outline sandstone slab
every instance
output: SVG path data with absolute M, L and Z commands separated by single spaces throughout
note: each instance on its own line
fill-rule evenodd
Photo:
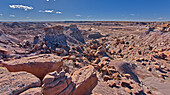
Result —
M 19 95 L 17 94 L 21 93 L 26 90 L 33 87 L 37 87 L 41 85 L 41 83 L 40 79 L 39 79 L 33 75 L 29 73 L 25 72 L 11 72 L 13 73 L 8 72 L 7 74 L 7 72 L 3 74 L 0 74 L 0 91 L 1 95 Z
M 20 59 L 9 61 L 4 62 L 3 65 L 4 66 L 11 72 L 25 71 L 31 73 L 36 76 L 40 78 L 42 78 L 48 73 L 56 70 L 59 71 L 60 71 L 59 69 L 62 65 L 63 64 L 60 57 L 52 54 L 43 54 L 39 55 L 30 57 L 24 57 Z
M 34 87 L 36 88 L 31 88 L 25 91 L 18 95 L 42 95 L 42 88 L 40 87 Z

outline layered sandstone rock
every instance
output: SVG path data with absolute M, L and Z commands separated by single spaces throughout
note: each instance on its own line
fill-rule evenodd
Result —
M 0 55 L 1 53 L 4 54 L 8 53 L 8 50 L 4 49 L 6 48 L 0 47 Z
M 9 61 L 5 61 L 7 62 L 3 63 L 3 67 L 4 66 L 11 72 L 26 71 L 33 74 L 34 75 L 40 78 L 42 78 L 48 73 L 56 70 L 59 71 L 60 71 L 60 68 L 62 65 L 63 64 L 60 57 L 52 54 L 41 54 L 43 55 L 39 55 L 30 57 L 24 57 L 20 59 Z
M 29 73 L 25 72 L 13 72 L 11 73 L 5 70 L 2 70 L 1 68 L 2 73 L 1 71 L 0 78 L 0 94 L 3 95 L 17 95 L 30 88 L 41 86 L 41 82 L 40 79 L 39 79 L 33 75 Z
M 43 90 L 43 94 L 46 95 L 72 95 L 72 94 L 75 89 L 75 84 L 73 83 L 71 78 L 69 74 L 67 72 L 66 75 L 64 71 L 63 71 L 58 74 L 55 70 L 55 72 L 50 73 L 45 76 L 43 80 L 43 84 L 42 86 Z
M 91 66 L 87 66 L 80 69 L 74 72 L 72 76 L 70 77 L 72 77 L 72 81 L 76 84 L 76 89 L 73 94 L 74 95 L 89 95 L 91 92 L 95 87 L 97 85 L 98 79 L 96 75 L 96 73 L 94 67 L 90 65 Z
M 40 87 L 34 87 L 36 88 L 31 88 L 25 91 L 18 95 L 42 95 L 42 88 Z

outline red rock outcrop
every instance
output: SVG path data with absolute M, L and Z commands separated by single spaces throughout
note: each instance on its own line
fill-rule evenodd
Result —
M 30 57 L 24 57 L 20 59 L 9 61 L 5 61 L 7 62 L 3 63 L 3 67 L 4 66 L 11 72 L 26 71 L 33 74 L 34 75 L 40 78 L 42 78 L 48 73 L 56 70 L 59 71 L 60 71 L 60 68 L 62 65 L 63 64 L 60 57 L 52 54 L 41 54 L 43 55 L 39 55 Z
M 43 84 L 42 86 L 43 90 L 43 94 L 46 95 L 72 95 L 72 94 L 75 89 L 75 84 L 73 83 L 71 78 L 69 74 L 67 72 L 66 75 L 64 71 L 62 71 L 58 74 L 55 70 L 55 72 L 50 73 L 45 76 L 43 80 Z
M 84 67 L 74 72 L 72 76 L 70 77 L 72 77 L 72 81 L 76 84 L 76 89 L 73 93 L 73 95 L 87 95 L 91 94 L 91 92 L 95 87 L 97 85 L 98 79 L 96 75 L 96 74 L 95 70 L 93 66 L 89 65 L 89 66 Z

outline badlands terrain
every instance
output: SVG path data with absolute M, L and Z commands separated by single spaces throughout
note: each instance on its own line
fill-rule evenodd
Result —
M 169 95 L 170 91 L 170 22 L 118 22 L 114 21 L 106 22 L 90 22 L 86 21 L 78 22 L 73 22 L 68 22 L 0 22 L 0 95 Z

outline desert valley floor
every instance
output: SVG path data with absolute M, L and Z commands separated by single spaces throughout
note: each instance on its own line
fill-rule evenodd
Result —
M 0 22 L 0 95 L 169 95 L 170 91 L 170 22 L 140 22 L 106 21 L 83 21 L 75 22 L 70 21 L 66 22 Z

